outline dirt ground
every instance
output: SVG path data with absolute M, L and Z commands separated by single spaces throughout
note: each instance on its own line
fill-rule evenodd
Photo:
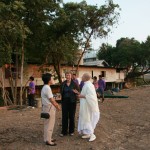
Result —
M 129 98 L 121 99 L 117 98 L 111 99 L 109 98 L 105 99 L 104 103 L 99 103 L 101 113 L 101 117 L 95 131 L 97 138 L 94 142 L 88 142 L 87 140 L 83 139 L 78 135 L 77 130 L 74 136 L 58 137 L 61 130 L 61 112 L 57 112 L 55 128 L 53 136 L 57 139 L 57 146 L 55 147 L 46 146 L 43 141 L 43 120 L 39 117 L 41 109 L 39 108 L 34 109 L 29 109 L 25 108 L 20 110 L 0 110 L 0 150 L 46 150 L 50 149 L 55 150 L 150 150 L 150 86 L 145 86 L 131 89 L 122 90 L 119 94 L 129 96 Z M 76 124 L 78 119 L 78 110 L 77 108 L 76 119 Z M 79 103 L 78 106 L 79 109 Z

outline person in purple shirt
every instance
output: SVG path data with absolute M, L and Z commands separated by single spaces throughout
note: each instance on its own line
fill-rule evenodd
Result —
M 76 74 L 72 74 L 72 79 L 79 87 L 79 82 L 76 76 Z
M 30 107 L 34 108 L 34 104 L 35 106 L 34 102 L 35 88 L 34 77 L 31 76 L 29 79 L 30 83 L 29 82 L 28 96 L 28 103 L 29 107 Z
M 102 75 L 99 75 L 98 85 L 98 89 L 96 90 L 99 96 L 99 93 L 102 98 L 102 102 L 104 102 L 104 91 L 106 87 L 106 82 L 102 79 Z
M 81 81 L 79 87 L 80 87 L 80 91 L 81 91 L 84 85 L 84 81 Z

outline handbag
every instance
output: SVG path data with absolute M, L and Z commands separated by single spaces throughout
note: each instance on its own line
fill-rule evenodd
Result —
M 49 113 L 46 113 L 42 112 L 41 114 L 41 118 L 47 119 L 51 118 L 50 117 Z
M 48 119 L 50 118 L 50 114 L 46 112 L 41 112 L 41 118 Z M 49 112 L 50 110 L 52 106 L 52 104 L 49 109 Z M 42 111 L 43 109 L 43 104 L 42 106 Z

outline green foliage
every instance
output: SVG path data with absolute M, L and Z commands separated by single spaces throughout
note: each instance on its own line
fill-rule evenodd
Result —
M 7 56 L 7 61 L 5 57 L 1 60 L 1 64 L 8 62 L 12 62 L 11 57 L 12 53 L 17 52 L 19 53 L 21 49 L 21 45 L 25 47 L 25 59 L 29 62 L 34 63 L 53 63 L 56 71 L 59 75 L 60 65 L 63 63 L 70 64 L 74 64 L 77 60 L 77 54 L 79 47 L 84 48 L 90 48 L 91 42 L 91 38 L 96 37 L 102 38 L 110 32 L 112 26 L 117 22 L 119 14 L 116 9 L 120 7 L 112 2 L 114 1 L 107 0 L 105 4 L 100 7 L 97 6 L 87 5 L 86 0 L 79 3 L 60 3 L 63 1 L 51 0 L 46 0 L 42 1 L 38 0 L 34 1 L 28 0 L 21 1 L 9 0 L 6 1 L 0 2 L 0 32 L 1 56 Z
M 55 12 L 57 11 L 56 9 L 58 8 L 59 4 L 52 0 L 36 1 L 25 0 L 24 3 L 25 3 L 26 11 L 26 12 L 23 19 L 24 23 L 28 26 L 32 33 L 32 34 L 29 35 L 25 42 L 26 56 L 26 58 L 28 62 L 37 63 L 43 63 L 45 58 L 44 54 L 47 49 L 47 42 L 48 42 L 47 38 L 49 33 L 47 32 L 48 28 L 53 21 L 53 20 L 56 16 Z
M 145 42 L 142 42 L 141 46 L 143 51 L 145 52 L 143 54 L 142 52 L 141 61 L 142 62 L 141 65 L 148 67 L 146 68 L 150 67 L 150 36 L 148 36 Z
M 115 61 L 113 57 L 113 53 L 115 50 L 115 48 L 108 44 L 104 44 L 103 42 L 102 46 L 101 46 L 99 51 L 97 55 L 98 59 L 100 60 L 104 59 L 110 66 L 114 66 L 114 61 Z
M 89 38 L 91 39 L 93 35 L 93 38 L 102 38 L 106 36 L 111 30 L 111 27 L 117 22 L 119 14 L 117 10 L 118 7 L 119 9 L 119 6 L 108 0 L 106 4 L 101 6 L 101 7 L 91 5 L 87 5 L 86 1 L 83 1 L 79 3 L 68 3 L 64 5 L 64 9 L 66 13 L 70 20 L 69 28 L 70 27 L 74 26 L 72 29 L 77 33 L 78 41 L 80 42 L 80 46 L 83 47 L 87 46 L 86 44 L 88 39 L 88 46 L 90 45 L 89 42 Z
M 117 41 L 116 46 L 117 47 L 112 47 L 111 45 L 105 44 L 102 45 L 98 53 L 98 58 L 101 59 L 105 59 L 111 66 L 118 67 L 122 67 L 127 68 L 128 73 L 128 77 L 134 77 L 139 76 L 143 74 L 148 72 L 150 67 L 150 38 L 148 37 L 146 41 L 141 43 L 133 38 L 129 39 L 130 38 L 122 38 Z
M 1 66 L 6 63 L 10 63 L 12 62 L 11 57 L 13 51 L 17 48 L 21 47 L 23 37 L 24 38 L 26 38 L 26 34 L 30 32 L 29 30 L 22 20 L 22 16 L 21 15 L 25 10 L 24 3 L 19 1 L 7 1 L 5 2 L 0 2 L 0 57 L 1 55 L 0 66 Z

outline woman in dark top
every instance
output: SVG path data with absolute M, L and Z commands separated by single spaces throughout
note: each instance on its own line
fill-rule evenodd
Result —
M 79 87 L 71 78 L 72 75 L 71 72 L 66 72 L 65 75 L 66 79 L 61 85 L 62 104 L 62 131 L 60 135 L 62 138 L 63 136 L 68 134 L 68 124 L 69 126 L 69 133 L 71 136 L 74 135 L 75 121 L 76 104 L 77 100 L 77 96 L 73 91 L 73 89 L 75 89 L 79 91 Z

